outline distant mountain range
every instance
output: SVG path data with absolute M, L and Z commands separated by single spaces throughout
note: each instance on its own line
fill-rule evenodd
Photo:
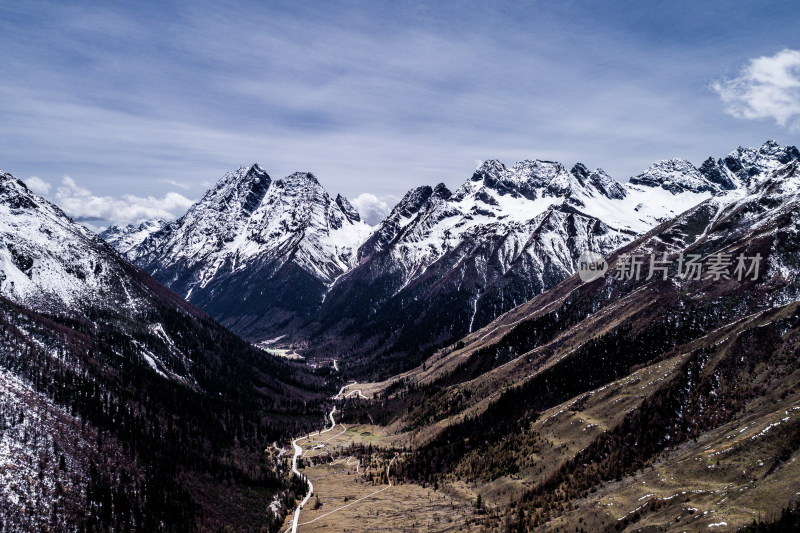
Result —
M 680 158 L 660 161 L 626 183 L 617 182 L 601 169 L 591 170 L 578 163 L 569 170 L 558 162 L 527 160 L 508 168 L 498 161 L 488 160 L 454 193 L 442 184 L 411 189 L 378 226 L 369 229 L 345 198 L 329 196 L 312 175 L 298 173 L 274 182 L 257 164 L 228 174 L 180 219 L 170 224 L 151 223 L 141 227 L 111 228 L 101 235 L 137 264 L 238 333 L 255 342 L 282 337 L 283 342 L 293 342 L 320 356 L 349 355 L 353 373 L 370 373 L 378 368 L 387 375 L 409 368 L 435 348 L 488 324 L 494 318 L 558 284 L 576 271 L 577 260 L 584 250 L 606 255 L 659 224 L 712 197 L 737 194 L 758 178 L 799 157 L 799 150 L 770 141 L 758 148 L 739 148 L 723 158 L 706 160 L 699 168 Z

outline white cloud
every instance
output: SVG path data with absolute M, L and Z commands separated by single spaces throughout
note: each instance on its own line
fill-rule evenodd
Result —
M 28 188 L 35 193 L 40 195 L 44 195 L 48 194 L 51 188 L 51 184 L 36 176 L 33 176 L 24 181 Z
M 385 196 L 380 198 L 373 194 L 369 193 L 362 193 L 356 198 L 351 200 L 351 204 L 358 210 L 365 222 L 371 225 L 375 225 L 382 221 L 390 211 L 392 207 L 388 202 L 396 203 L 397 199 L 392 196 Z
M 160 198 L 151 196 L 143 197 L 127 194 L 120 197 L 102 196 L 95 196 L 89 189 L 79 186 L 70 176 L 65 176 L 56 191 L 54 198 L 55 203 L 70 216 L 81 222 L 102 221 L 110 221 L 117 224 L 137 223 L 147 219 L 159 218 L 172 219 L 184 213 L 194 202 L 176 192 L 169 192 Z
M 764 56 L 752 59 L 737 77 L 712 83 L 712 87 L 720 96 L 726 106 L 726 112 L 738 118 L 753 119 L 773 118 L 780 126 L 788 126 L 793 129 L 800 126 L 800 50 L 785 49 L 772 56 Z

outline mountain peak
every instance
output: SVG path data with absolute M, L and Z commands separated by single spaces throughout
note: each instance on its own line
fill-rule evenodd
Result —
M 702 174 L 711 182 L 717 185 L 724 190 L 732 190 L 739 187 L 738 181 L 734 175 L 722 164 L 722 160 L 715 161 L 713 157 L 708 157 L 703 163 L 698 170 Z
M 0 204 L 4 204 L 13 209 L 28 208 L 33 208 L 37 205 L 33 200 L 32 195 L 26 185 L 22 181 L 7 173 L 0 171 Z
M 702 192 L 717 192 L 719 188 L 711 182 L 696 168 L 688 161 L 678 158 L 657 161 L 641 174 L 630 179 L 630 183 L 634 185 L 642 185 L 650 187 L 660 187 L 674 194 L 678 194 L 688 191 L 697 193 Z
M 570 171 L 575 176 L 580 179 L 584 179 L 588 177 L 589 173 L 588 168 L 582 163 L 579 162 L 574 165 Z
M 476 169 L 471 178 L 472 181 L 482 181 L 488 176 L 499 176 L 506 172 L 506 168 L 504 164 L 498 160 L 494 159 L 489 159 L 485 161 Z
M 554 174 L 551 162 L 535 160 L 527 160 L 516 163 L 513 167 L 508 168 L 498 160 L 491 159 L 484 162 L 474 173 L 470 179 L 455 193 L 454 199 L 459 200 L 470 194 L 475 193 L 485 197 L 485 191 L 481 191 L 482 187 L 495 191 L 500 195 L 522 196 L 531 200 L 535 199 L 538 195 L 537 190 L 546 186 L 551 180 Z
M 320 186 L 319 182 L 314 174 L 309 172 L 295 172 L 277 181 L 281 181 L 288 184 L 297 185 L 305 185 Z
M 6 181 L 13 180 L 20 181 L 10 174 L 0 170 L 0 182 L 4 182 Z
M 270 180 L 268 175 L 258 163 L 254 163 L 250 165 L 243 165 L 232 171 L 228 172 L 219 180 L 218 185 L 224 183 L 248 181 L 247 182 L 253 181 L 257 182 L 264 179 Z
M 627 196 L 627 191 L 623 185 L 610 176 L 601 168 L 597 168 L 587 176 L 587 182 L 599 192 L 603 195 L 611 199 L 621 199 Z
M 216 318 L 227 325 L 233 325 L 240 313 L 248 319 L 235 323 L 238 333 L 249 334 L 308 315 L 320 303 L 328 285 L 354 265 L 356 249 L 367 239 L 371 229 L 344 196 L 331 197 L 311 172 L 296 172 L 275 181 L 256 163 L 228 173 L 180 219 L 153 232 L 130 248 L 125 255 L 187 299 L 202 306 Z M 114 244 L 121 251 L 123 242 Z
M 432 195 L 434 191 L 430 186 L 425 185 L 409 190 L 393 209 L 388 218 L 401 217 L 409 217 L 417 213 L 422 206 Z
M 270 186 L 272 179 L 257 163 L 249 166 L 241 166 L 236 170 L 226 173 L 213 188 L 208 191 L 194 208 L 198 205 L 206 205 L 218 212 L 229 211 L 232 205 L 239 205 L 241 213 L 250 214 L 257 208 Z
M 348 200 L 348 199 L 340 194 L 337 195 L 335 202 L 346 216 L 352 221 L 358 222 L 361 221 L 361 217 L 359 213 L 352 205 Z
M 753 176 L 768 173 L 792 161 L 800 159 L 800 152 L 794 145 L 781 146 L 775 140 L 769 139 L 758 148 L 747 148 L 739 147 L 718 162 L 719 166 L 725 168 L 739 179 L 743 184 L 749 184 Z
M 563 165 L 557 162 L 537 159 L 529 160 L 527 159 L 514 164 L 511 170 L 512 174 L 515 174 L 521 180 L 529 182 L 535 186 L 545 186 L 560 174 L 566 171 Z
M 126 256 L 134 247 L 139 245 L 152 234 L 164 228 L 169 223 L 163 219 L 153 219 L 144 221 L 139 224 L 129 224 L 123 227 L 118 225 L 112 225 L 98 235 L 110 244 L 118 251 Z
M 447 199 L 451 197 L 452 193 L 447 187 L 444 183 L 439 183 L 433 190 L 433 195 L 437 196 L 444 199 Z

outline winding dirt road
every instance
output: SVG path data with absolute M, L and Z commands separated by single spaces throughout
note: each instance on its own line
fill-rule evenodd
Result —
M 294 452 L 292 463 L 292 472 L 307 483 L 309 491 L 296 509 L 294 515 L 292 522 L 291 533 L 296 533 L 299 522 L 299 517 L 303 506 L 306 505 L 313 493 L 313 483 L 297 469 L 297 462 L 303 451 L 302 447 L 298 445 L 299 441 L 309 438 L 310 434 L 298 438 L 292 441 Z M 332 425 L 328 428 L 320 431 L 319 434 L 326 433 L 332 430 L 336 425 L 334 414 L 336 411 L 336 406 L 334 406 L 328 416 Z M 343 387 L 339 394 L 341 394 L 345 387 Z
M 300 512 L 310 499 L 313 493 L 313 485 L 311 481 L 298 470 L 297 465 L 298 459 L 303 455 L 303 448 L 297 443 L 302 440 L 310 438 L 311 434 L 296 438 L 292 442 L 294 453 L 292 460 L 292 472 L 307 483 L 309 491 L 296 509 L 291 524 L 291 528 L 286 530 L 284 533 L 297 533 L 297 529 L 299 525 Z M 389 485 L 382 489 L 331 512 L 316 518 L 312 522 L 322 517 L 359 502 L 391 487 L 391 480 L 389 477 Z M 328 416 L 331 424 L 330 427 L 320 431 L 319 434 L 327 433 L 333 430 L 337 425 L 334 418 L 334 414 L 338 408 L 334 405 Z M 353 381 L 342 387 L 332 400 L 337 400 L 342 399 L 344 392 L 347 388 L 357 384 L 357 382 Z M 346 398 L 355 394 L 364 399 L 368 398 L 363 395 L 361 390 L 354 390 L 343 396 Z M 389 469 L 394 461 L 394 458 L 387 467 L 387 479 L 389 476 Z
M 302 525 L 310 524 L 318 520 L 356 504 L 373 496 L 387 490 L 393 486 L 389 474 L 391 466 L 397 458 L 397 456 L 395 456 L 386 467 L 386 471 L 388 482 L 387 486 L 374 492 L 360 498 L 340 507 L 317 517 L 307 522 L 304 522 Z

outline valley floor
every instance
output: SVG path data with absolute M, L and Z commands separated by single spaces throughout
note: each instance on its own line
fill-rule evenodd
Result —
M 524 466 L 518 473 L 491 481 L 468 484 L 448 475 L 436 489 L 414 484 L 388 484 L 385 474 L 392 461 L 404 459 L 396 451 L 413 442 L 409 434 L 394 434 L 395 427 L 337 424 L 330 432 L 313 435 L 302 443 L 303 473 L 313 482 L 315 495 L 303 510 L 298 531 L 504 531 L 507 523 L 501 511 L 538 481 L 551 474 L 564 461 L 589 445 L 598 435 L 613 428 L 655 388 L 681 367 L 685 354 L 647 366 L 623 378 L 544 411 L 525 433 L 537 436 L 535 449 L 511 460 Z M 800 390 L 790 385 L 800 382 L 800 371 L 794 371 L 776 386 L 773 394 L 750 401 L 734 419 L 694 439 L 667 449 L 648 465 L 629 476 L 598 485 L 584 497 L 573 500 L 571 511 L 552 517 L 536 531 L 735 531 L 757 519 L 775 519 L 783 508 L 790 508 L 800 497 L 800 456 L 792 444 L 800 433 Z M 475 514 L 474 503 L 480 493 L 486 507 L 500 512 L 500 520 Z M 501 445 L 467 461 L 484 462 L 504 456 Z M 360 459 L 352 455 L 362 446 L 372 446 L 372 453 Z M 381 388 L 379 384 L 359 384 L 357 388 L 370 394 Z
M 378 426 L 337 424 L 332 431 L 314 434 L 298 443 L 303 448 L 300 471 L 314 484 L 314 494 L 301 512 L 298 527 L 299 532 L 327 532 L 422 531 L 426 532 L 469 531 L 473 510 L 469 502 L 460 495 L 414 484 L 398 484 L 387 480 L 386 473 L 398 456 L 388 448 L 397 442 Z M 359 458 L 351 455 L 347 451 L 354 445 L 372 446 L 373 454 Z M 292 514 L 281 529 L 291 531 Z

